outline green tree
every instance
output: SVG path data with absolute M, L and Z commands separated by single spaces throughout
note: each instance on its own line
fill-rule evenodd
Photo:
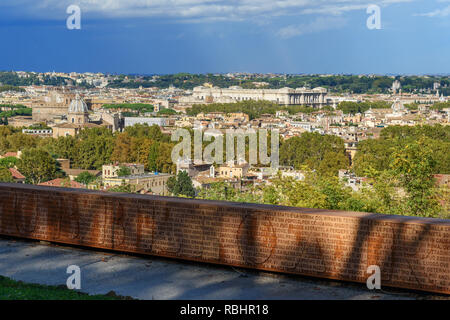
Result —
M 14 180 L 11 173 L 7 167 L 2 167 L 4 166 L 0 167 L 0 182 L 5 182 L 9 183 L 14 182 Z
M 114 137 L 109 129 L 103 127 L 101 128 L 83 129 L 76 138 L 78 140 L 76 144 L 76 155 L 74 161 L 74 166 L 82 169 L 89 170 L 89 169 L 100 170 L 105 163 L 110 163 L 112 154 L 114 147 Z
M 374 109 L 386 109 L 391 107 L 391 104 L 388 102 L 380 101 L 362 102 L 356 103 L 358 102 L 343 101 L 338 105 L 337 109 L 343 111 L 343 113 L 348 114 L 364 113 L 365 112 L 371 108 Z
M 126 193 L 135 193 L 135 187 L 129 184 L 127 184 L 123 182 L 120 186 L 116 186 L 109 189 L 108 188 L 108 192 Z
M 284 109 L 273 102 L 265 101 L 245 100 L 247 101 L 240 101 L 236 103 L 214 103 L 206 105 L 193 105 L 192 108 L 187 109 L 186 112 L 188 115 L 195 116 L 200 113 L 221 112 L 228 113 L 243 112 L 249 116 L 250 120 L 257 118 L 263 114 L 275 114 L 277 110 Z
M 325 153 L 325 154 L 323 159 L 317 167 L 318 173 L 322 176 L 337 176 L 340 169 L 347 169 L 349 166 L 349 158 L 342 152 L 337 152 L 329 151 Z
M 337 175 L 339 169 L 347 168 L 349 164 L 349 160 L 345 154 L 345 150 L 344 141 L 339 137 L 328 135 L 322 135 L 318 133 L 313 133 L 305 132 L 301 136 L 291 138 L 282 142 L 280 149 L 280 164 L 285 165 L 292 166 L 296 169 L 300 169 L 305 165 L 313 170 L 319 170 L 321 174 L 332 175 Z
M 435 181 L 433 174 L 436 166 L 436 162 L 433 157 L 432 153 L 432 149 L 425 138 L 421 138 L 420 140 L 407 144 L 404 148 L 398 149 L 393 153 L 390 165 L 391 170 L 398 175 L 401 185 L 407 193 L 407 214 L 418 216 L 435 216 L 440 210 L 439 204 L 436 198 Z
M 131 169 L 125 166 L 120 166 L 118 172 L 117 170 L 117 175 L 120 177 L 124 177 L 132 175 L 131 174 Z
M 325 208 L 332 210 L 346 210 L 347 208 L 345 204 L 347 200 L 351 197 L 351 189 L 344 186 L 342 182 L 336 177 L 330 177 L 324 177 L 317 179 L 315 184 L 320 193 L 326 197 L 326 201 Z
M 35 136 L 24 134 L 21 132 L 16 132 L 12 134 L 7 136 L 6 139 L 7 151 L 17 152 L 17 151 L 28 148 L 34 148 L 36 147 L 39 140 L 39 138 Z
M 172 173 L 176 172 L 176 164 L 173 163 L 171 153 L 174 146 L 174 145 L 175 144 L 171 143 L 162 142 L 158 144 L 158 156 L 156 159 L 156 167 L 158 171 L 166 173 Z
M 54 179 L 58 176 L 58 164 L 56 160 L 51 157 L 49 153 L 44 150 L 36 148 L 33 148 L 24 150 L 18 163 L 18 169 L 26 178 L 27 183 L 36 184 Z
M 372 177 L 377 174 L 377 173 L 386 169 L 389 163 L 389 159 L 392 152 L 393 147 L 395 146 L 395 142 L 391 140 L 379 139 L 369 139 L 363 141 L 359 143 L 358 147 L 358 151 L 354 159 L 353 166 L 355 173 L 359 176 L 365 176 Z
M 253 188 L 245 192 L 241 192 L 241 190 L 235 188 L 232 184 L 224 182 L 217 182 L 211 184 L 209 188 L 200 189 L 197 196 L 198 198 L 208 200 L 218 200 L 238 202 L 253 203 L 258 203 L 261 199 L 259 194 L 262 192 Z
M 114 148 L 111 156 L 111 160 L 113 161 L 117 161 L 121 163 L 125 163 L 133 161 L 130 156 L 131 151 L 132 137 L 126 132 L 118 134 L 115 138 L 114 144 Z
M 171 192 L 173 195 L 178 196 L 180 195 L 190 197 L 195 197 L 196 194 L 195 189 L 192 183 L 192 181 L 187 172 L 183 171 L 180 171 L 175 179 L 175 177 L 173 177 L 169 178 L 167 186 L 170 193 Z
M 236 194 L 235 190 L 228 184 L 224 182 L 215 182 L 217 183 L 212 183 L 210 187 L 208 188 L 202 189 L 199 191 L 198 198 L 204 199 L 207 200 L 217 200 L 232 201 Z
M 12 168 L 13 167 L 17 164 L 19 159 L 15 157 L 5 157 L 0 159 L 0 167 Z
M 78 141 L 75 137 L 71 136 L 66 136 L 64 137 L 58 137 L 57 139 L 51 138 L 45 138 L 40 141 L 39 146 L 47 150 L 50 154 L 54 155 L 58 158 L 65 159 L 69 159 L 73 163 L 77 157 L 78 149 Z
M 148 162 L 148 169 L 151 171 L 158 171 L 158 167 L 157 162 L 159 151 L 159 144 L 157 143 L 153 143 L 150 148 Z
M 274 182 L 275 187 L 278 192 L 279 205 L 283 205 L 300 207 L 315 208 L 326 208 L 327 200 L 325 195 L 321 193 L 319 189 L 308 181 L 295 181 L 291 178 L 286 178 Z
M 158 115 L 173 115 L 178 114 L 178 112 L 172 109 L 163 109 L 157 112 Z
M 406 145 L 423 138 L 427 140 L 427 144 L 431 149 L 431 153 L 436 163 L 434 170 L 434 174 L 446 174 L 450 173 L 450 143 L 450 126 L 435 125 L 433 126 L 426 125 L 413 127 L 405 126 L 390 126 L 382 130 L 379 139 L 368 139 L 359 143 L 357 152 L 354 160 L 353 167 L 357 175 L 362 176 L 376 175 L 376 173 L 385 170 L 389 170 L 390 157 L 395 150 L 405 148 Z
M 157 125 L 148 126 L 147 124 L 136 124 L 136 125 L 125 128 L 125 132 L 128 133 L 129 136 L 137 138 L 141 138 L 143 137 L 151 139 L 157 141 L 162 141 L 169 142 L 170 140 L 170 136 L 163 134 L 159 126 Z
M 86 171 L 82 172 L 74 179 L 75 181 L 85 185 L 88 185 L 93 182 L 97 179 L 96 176 Z

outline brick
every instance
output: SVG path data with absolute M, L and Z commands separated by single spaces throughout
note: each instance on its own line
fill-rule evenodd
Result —
M 117 195 L 93 191 L 12 184 L 0 184 L 0 234 L 5 235 L 135 253 L 242 267 L 284 273 L 296 274 L 365 283 L 368 276 L 366 272 L 369 265 L 379 265 L 382 273 L 382 285 L 450 294 L 450 222 L 446 220 L 392 216 L 374 214 L 221 202 L 126 194 Z

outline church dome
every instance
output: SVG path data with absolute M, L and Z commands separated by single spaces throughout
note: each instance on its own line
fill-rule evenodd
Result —
M 86 113 L 88 112 L 88 108 L 84 100 L 77 94 L 75 98 L 70 104 L 68 109 L 68 113 Z

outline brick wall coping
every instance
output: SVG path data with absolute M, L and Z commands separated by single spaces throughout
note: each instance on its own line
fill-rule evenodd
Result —
M 25 190 L 30 191 L 34 190 L 45 191 L 54 191 L 60 193 L 64 193 L 73 194 L 71 193 L 97 195 L 105 197 L 111 197 L 119 199 L 153 200 L 174 203 L 184 205 L 188 203 L 201 206 L 212 206 L 234 208 L 238 208 L 241 210 L 268 210 L 276 212 L 294 212 L 302 214 L 308 214 L 332 216 L 349 217 L 363 218 L 380 221 L 390 221 L 399 223 L 416 224 L 436 224 L 450 226 L 450 219 L 444 219 L 417 217 L 410 216 L 392 215 L 373 213 L 345 211 L 339 210 L 318 209 L 261 204 L 233 202 L 213 200 L 204 200 L 176 197 L 172 197 L 123 193 L 115 193 L 84 189 L 67 188 L 59 187 L 41 186 L 11 183 L 0 183 L 0 188 L 7 187 L 17 190 Z

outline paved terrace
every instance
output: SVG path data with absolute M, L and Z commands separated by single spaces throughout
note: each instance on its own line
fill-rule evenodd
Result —
M 148 256 L 128 255 L 96 250 L 89 250 L 68 246 L 61 246 L 44 242 L 22 240 L 7 238 L 0 238 L 0 275 L 30 283 L 36 283 L 50 285 L 65 285 L 68 275 L 65 271 L 69 265 L 79 265 L 82 274 L 81 291 L 91 294 L 105 294 L 112 291 L 121 296 L 129 296 L 136 299 L 220 299 L 248 299 L 253 300 L 266 299 L 270 300 L 285 299 L 340 299 L 357 300 L 361 299 L 380 300 L 393 299 L 397 300 L 424 299 L 450 299 L 444 296 L 389 288 L 385 288 L 381 291 L 370 291 L 362 284 L 324 280 L 299 276 L 291 276 L 245 269 L 182 261 Z

